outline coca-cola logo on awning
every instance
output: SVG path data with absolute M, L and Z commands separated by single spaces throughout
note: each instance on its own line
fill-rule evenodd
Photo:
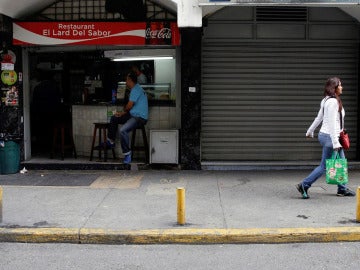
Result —
M 151 28 L 147 28 L 146 31 L 146 38 L 149 39 L 157 38 L 158 39 L 171 39 L 172 35 L 172 32 L 170 28 L 165 28 L 153 30 Z
M 146 24 L 145 36 L 146 44 L 153 45 L 171 45 L 173 41 L 177 40 L 179 38 L 174 38 L 174 37 L 178 31 L 176 24 L 169 22 L 151 22 Z

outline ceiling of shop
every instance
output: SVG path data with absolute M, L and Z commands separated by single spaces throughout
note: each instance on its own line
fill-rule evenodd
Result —
M 0 14 L 3 14 L 15 19 L 18 19 L 29 14 L 35 13 L 40 10 L 56 2 L 56 0 L 0 0 Z M 175 11 L 177 7 L 175 2 L 171 0 L 153 0 L 154 3 L 158 3 L 162 5 L 170 10 Z
M 3 14 L 15 19 L 18 19 L 25 16 L 29 14 L 35 13 L 52 4 L 53 3 L 57 2 L 57 0 L 0 0 L 0 14 Z M 360 5 L 347 6 L 346 8 L 343 4 L 340 8 L 347 13 L 359 21 L 360 21 Z M 172 11 L 176 11 L 177 7 L 176 2 L 179 0 L 152 0 L 153 2 L 158 3 Z M 204 16 L 220 8 L 218 7 L 203 7 L 203 16 Z

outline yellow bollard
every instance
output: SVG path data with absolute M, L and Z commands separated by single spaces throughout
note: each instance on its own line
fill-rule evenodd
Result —
M 357 202 L 356 217 L 356 222 L 360 222 L 360 187 L 358 187 L 357 190 L 356 194 Z
M 180 225 L 185 225 L 185 189 L 183 188 L 177 188 L 177 223 Z
M 2 223 L 2 204 L 3 190 L 1 186 L 0 187 L 0 223 Z

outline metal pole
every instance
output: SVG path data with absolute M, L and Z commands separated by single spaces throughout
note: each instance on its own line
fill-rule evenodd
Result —
M 360 187 L 358 187 L 357 190 L 356 194 L 357 202 L 356 217 L 356 221 L 359 222 L 360 222 Z
M 185 225 L 185 189 L 183 188 L 177 188 L 177 223 L 180 225 Z
M 0 187 L 0 223 L 2 223 L 2 215 L 3 217 L 2 210 L 2 204 L 3 190 L 1 186 Z

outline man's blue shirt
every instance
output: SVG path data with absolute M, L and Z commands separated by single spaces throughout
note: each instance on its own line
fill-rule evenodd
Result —
M 136 84 L 131 90 L 129 100 L 133 102 L 134 104 L 131 110 L 130 109 L 130 114 L 135 117 L 140 117 L 146 120 L 148 120 L 148 102 L 147 95 L 140 85 Z

